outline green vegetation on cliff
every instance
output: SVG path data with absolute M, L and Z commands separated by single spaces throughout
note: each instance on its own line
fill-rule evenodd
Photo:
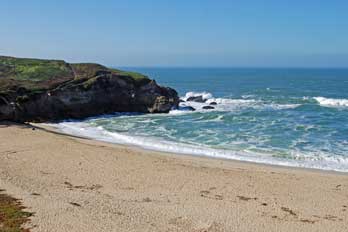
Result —
M 150 81 L 149 80 L 146 76 L 145 76 L 141 74 L 136 72 L 124 71 L 116 69 L 111 69 L 112 71 L 121 76 L 126 76 L 132 78 L 138 85 L 145 84 Z
M 33 92 L 31 91 L 38 92 L 56 87 L 63 83 L 72 81 L 73 82 L 77 81 L 79 83 L 84 81 L 88 82 L 82 85 L 85 86 L 89 86 L 94 80 L 100 76 L 117 77 L 123 78 L 128 82 L 132 82 L 136 85 L 140 85 L 148 83 L 151 79 L 141 74 L 133 72 L 127 72 L 115 69 L 110 69 L 99 64 L 89 63 L 84 63 L 70 64 L 60 60 L 51 60 L 35 59 L 0 56 L 0 95 L 5 93 L 16 92 L 19 90 Z
M 57 60 L 49 60 L 31 59 L 25 58 L 3 57 L 0 56 L 0 77 L 5 77 L 17 80 L 23 80 L 34 81 L 38 82 L 41 81 L 45 81 L 56 78 L 63 77 L 72 77 L 72 73 L 71 69 L 67 63 L 63 61 Z
M 0 56 L 0 120 L 9 120 L 19 122 L 25 122 L 30 121 L 41 122 L 75 118 L 77 119 L 116 112 L 168 113 L 170 109 L 178 106 L 179 99 L 176 91 L 170 88 L 160 86 L 154 81 L 139 73 L 119 70 L 92 63 L 77 63 L 73 64 L 58 60 L 50 60 L 19 58 Z

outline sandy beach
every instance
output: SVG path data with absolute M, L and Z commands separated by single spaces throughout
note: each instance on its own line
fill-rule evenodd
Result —
M 348 175 L 339 173 L 276 167 L 239 162 L 160 153 L 126 146 L 116 145 L 63 135 L 46 128 L 37 128 L 33 130 L 30 126 L 4 124 L 0 125 L 0 189 L 5 189 L 6 193 L 22 200 L 28 211 L 35 213 L 30 222 L 31 231 L 143 231 L 312 231 L 348 231 Z

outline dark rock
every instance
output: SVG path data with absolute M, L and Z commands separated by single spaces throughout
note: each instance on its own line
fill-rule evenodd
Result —
M 210 106 L 203 106 L 202 109 L 216 109 L 214 107 Z
M 196 109 L 190 106 L 184 106 L 179 108 L 181 109 L 179 110 L 190 111 L 195 111 Z
M 210 105 L 217 105 L 217 103 L 215 102 L 210 102 L 209 106 Z
M 193 96 L 188 98 L 187 101 L 190 101 L 202 103 L 206 102 L 206 99 L 203 99 L 203 96 L 199 95 L 201 96 Z
M 60 120 L 72 118 L 78 119 L 87 117 L 116 112 L 168 113 L 172 108 L 178 108 L 179 99 L 176 91 L 170 88 L 159 86 L 156 82 L 141 74 L 112 69 L 96 64 L 70 64 L 63 61 L 51 60 L 26 59 L 0 56 L 0 120 L 7 120 L 20 122 L 31 121 L 39 122 Z M 38 70 L 33 73 L 32 70 Z
M 179 103 L 181 103 L 185 102 L 183 99 L 179 99 Z

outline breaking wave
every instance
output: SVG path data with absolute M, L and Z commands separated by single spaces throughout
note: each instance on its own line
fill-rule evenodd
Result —
M 332 98 L 318 97 L 314 97 L 314 98 L 321 106 L 330 107 L 339 108 L 343 108 L 348 107 L 348 99 L 336 99 Z
M 216 149 L 203 145 L 196 145 L 163 140 L 153 137 L 131 135 L 109 131 L 100 126 L 94 127 L 84 122 L 62 122 L 62 123 L 52 125 L 66 133 L 93 139 L 101 141 L 119 144 L 132 145 L 146 149 L 165 152 L 209 157 L 235 160 L 284 166 L 309 168 L 347 172 L 348 170 L 348 158 L 331 156 L 327 154 L 308 153 L 304 155 L 304 153 L 293 151 L 290 159 L 285 159 L 271 152 L 257 152 L 251 149 L 240 150 L 238 151 L 222 149 Z
M 246 96 L 242 96 L 242 98 L 215 98 L 212 93 L 206 92 L 188 92 L 180 99 L 185 101 L 180 103 L 179 108 L 174 110 L 169 113 L 174 114 L 179 114 L 188 113 L 185 107 L 189 106 L 194 108 L 195 110 L 200 112 L 219 111 L 232 111 L 245 108 L 264 109 L 282 110 L 287 109 L 293 109 L 302 105 L 300 104 L 280 104 L 272 102 L 267 102 L 260 100 L 256 99 L 252 99 L 246 98 L 253 95 Z M 186 101 L 191 97 L 197 97 L 202 95 L 202 99 L 205 101 L 204 103 L 191 101 Z M 216 103 L 216 105 L 213 105 L 214 109 L 203 109 L 203 107 L 211 104 L 212 103 Z
M 153 150 L 173 153 L 194 155 L 286 166 L 310 168 L 348 172 L 348 139 L 342 131 L 344 127 L 336 126 L 337 120 L 330 121 L 330 117 L 321 117 L 320 112 L 325 109 L 314 105 L 326 107 L 343 108 L 348 107 L 348 100 L 320 97 L 284 96 L 261 94 L 247 94 L 231 97 L 217 97 L 209 92 L 194 92 L 190 91 L 183 95 L 178 109 L 173 109 L 167 114 L 139 114 L 121 113 L 78 121 L 61 122 L 53 125 L 63 132 L 106 142 L 131 145 Z M 202 96 L 203 102 L 186 101 L 191 97 Z M 333 117 L 337 117 L 337 112 L 326 112 L 326 115 L 332 113 Z M 346 111 L 341 109 L 340 114 L 346 115 Z M 204 109 L 203 106 L 211 106 L 211 109 Z

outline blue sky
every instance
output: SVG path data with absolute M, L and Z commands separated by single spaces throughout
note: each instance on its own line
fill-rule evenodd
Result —
M 311 0 L 253 0 L 215 0 L 170 0 L 136 1 L 132 0 L 108 1 L 77 0 L 41 1 L 0 0 L 0 54 L 25 57 L 56 58 L 74 62 L 97 62 L 113 66 L 175 66 L 280 67 L 348 67 L 348 1 L 344 0 L 317 1 Z

